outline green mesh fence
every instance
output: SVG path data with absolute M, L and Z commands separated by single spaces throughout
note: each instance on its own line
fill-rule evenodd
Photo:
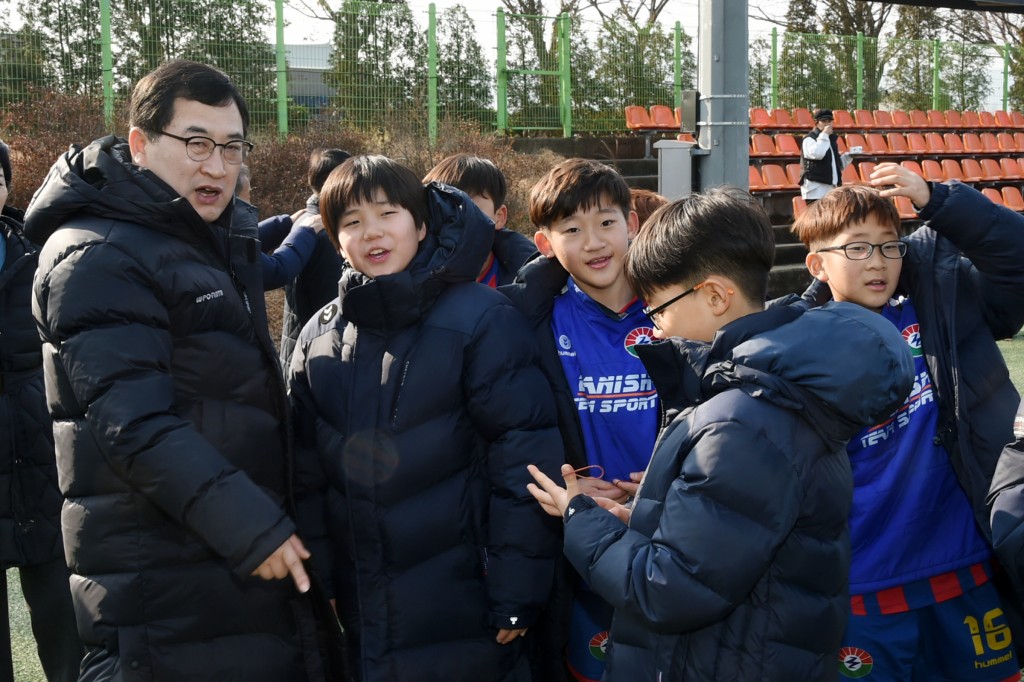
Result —
M 109 123 L 117 117 L 134 81 L 162 61 L 180 56 L 218 65 L 236 81 L 249 103 L 254 130 L 268 133 L 296 131 L 314 119 L 385 132 L 392 125 L 420 125 L 434 134 L 438 121 L 463 121 L 487 130 L 524 134 L 608 133 L 625 131 L 623 108 L 629 104 L 678 106 L 681 91 L 695 87 L 696 71 L 694 40 L 677 26 L 638 26 L 620 14 L 601 22 L 589 18 L 512 15 L 496 9 L 456 6 L 437 12 L 414 11 L 404 3 L 344 0 L 324 22 L 333 28 L 320 44 L 285 40 L 274 0 L 41 0 L 19 4 L 19 15 L 0 21 L 0 106 L 33 101 L 57 93 L 98 101 Z M 1024 51 L 1015 47 L 775 32 L 771 37 L 752 37 L 749 54 L 751 106 L 911 109 L 973 109 L 1024 108 Z

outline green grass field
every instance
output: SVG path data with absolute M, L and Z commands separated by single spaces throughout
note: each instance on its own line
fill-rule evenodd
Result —
M 16 571 L 8 571 L 7 575 L 10 606 L 12 647 L 14 659 L 15 681 L 20 682 L 47 682 L 39 665 L 30 628 L 28 613 L 23 601 Z M 1011 376 L 1019 391 L 1024 387 L 1024 334 L 999 344 L 1010 371 Z

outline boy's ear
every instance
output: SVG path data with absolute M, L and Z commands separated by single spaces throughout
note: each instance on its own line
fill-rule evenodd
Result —
M 502 229 L 506 226 L 508 215 L 507 205 L 503 204 L 495 211 L 495 216 L 494 221 L 496 230 Z
M 703 288 L 704 298 L 712 313 L 716 316 L 721 316 L 728 312 L 737 293 L 736 285 L 726 278 L 717 276 L 712 276 L 707 279 Z
M 810 274 L 815 278 L 823 282 L 828 282 L 828 277 L 824 269 L 824 265 L 823 260 L 820 254 L 811 252 L 806 255 L 805 264 Z
M 639 218 L 637 212 L 631 210 L 628 215 L 627 220 L 627 230 L 628 238 L 631 240 L 636 237 L 639 231 Z
M 549 259 L 554 257 L 554 250 L 548 237 L 543 230 L 537 230 L 534 235 L 534 242 L 539 252 L 544 256 Z
M 139 127 L 133 127 L 130 131 L 128 137 L 129 146 L 133 162 L 138 165 L 142 165 L 145 161 L 145 146 L 148 141 L 147 135 Z

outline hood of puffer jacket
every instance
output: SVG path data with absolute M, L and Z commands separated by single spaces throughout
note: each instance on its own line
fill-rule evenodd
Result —
M 184 197 L 179 196 L 154 174 L 133 164 L 127 140 L 108 135 L 84 147 L 74 145 L 54 163 L 26 209 L 25 220 L 26 235 L 34 242 L 41 245 L 69 219 L 78 214 L 129 222 L 176 236 L 197 245 L 218 246 L 209 227 Z M 234 205 L 229 205 L 215 225 L 229 226 Z
M 826 441 L 845 442 L 863 427 L 884 421 L 904 402 L 913 385 L 914 367 L 910 349 L 896 328 L 882 316 L 854 304 L 832 303 L 820 308 L 807 309 L 804 305 L 779 306 L 738 319 L 719 330 L 711 344 L 675 339 L 636 348 L 650 374 L 667 413 L 673 414 L 729 389 L 739 389 L 751 395 L 799 412 Z
M 494 233 L 493 221 L 486 217 L 463 191 L 435 181 L 424 187 L 427 206 L 427 232 L 409 266 L 401 272 L 374 278 L 368 277 L 350 267 L 344 269 L 338 286 L 343 318 L 357 325 L 380 330 L 402 329 L 418 321 L 428 310 L 445 287 L 453 283 L 475 281 L 493 245 Z

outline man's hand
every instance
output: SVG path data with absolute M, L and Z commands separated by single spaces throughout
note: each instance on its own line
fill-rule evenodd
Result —
M 528 490 L 548 514 L 553 516 L 562 517 L 570 499 L 580 494 L 579 484 L 574 470 L 570 464 L 562 464 L 561 471 L 566 488 L 561 488 L 534 465 L 528 465 L 527 469 L 536 482 L 527 484 Z
M 616 502 L 624 502 L 628 497 L 629 493 L 619 486 L 614 482 L 608 482 L 598 478 L 583 477 L 578 479 L 579 492 L 593 498 L 605 498 L 610 499 Z
M 310 554 L 296 534 L 292 534 L 287 540 L 255 569 L 252 574 L 257 575 L 265 580 L 281 579 L 291 575 L 299 592 L 304 593 L 309 589 L 310 583 L 301 561 L 310 558 Z
M 639 485 L 642 479 L 644 472 L 631 472 L 629 481 L 617 479 L 613 481 L 613 484 L 621 490 L 625 492 L 627 496 L 634 496 L 639 489 Z M 617 499 L 616 502 L 623 502 L 623 499 Z
M 889 187 L 880 191 L 881 196 L 885 197 L 904 196 L 908 197 L 917 208 L 923 208 L 928 202 L 930 198 L 930 189 L 928 183 L 922 177 L 898 164 L 890 162 L 885 162 L 877 165 L 870 177 L 870 184 L 875 187 Z
M 507 644 L 513 641 L 518 637 L 525 636 L 527 628 L 515 629 L 503 629 L 498 630 L 498 635 L 496 639 L 497 643 L 502 644 Z

